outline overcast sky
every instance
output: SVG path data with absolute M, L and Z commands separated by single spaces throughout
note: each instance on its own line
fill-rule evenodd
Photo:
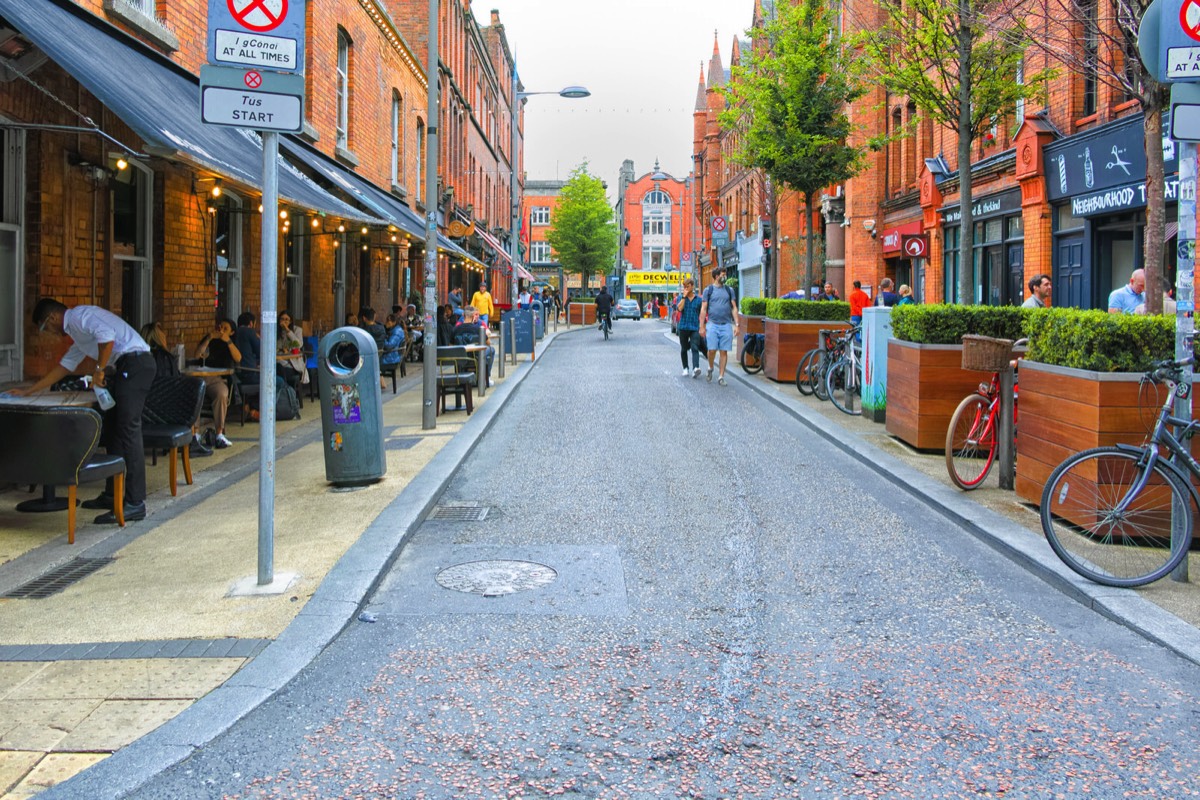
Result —
M 550 95 L 529 98 L 526 107 L 526 168 L 529 180 L 566 179 L 575 166 L 587 160 L 590 172 L 614 186 L 623 159 L 633 159 L 636 176 L 651 171 L 657 157 L 663 170 L 680 179 L 691 171 L 692 116 L 701 67 L 707 68 L 716 33 L 723 65 L 727 70 L 733 37 L 744 38 L 753 16 L 753 0 L 473 0 L 472 7 L 481 25 L 489 25 L 490 9 L 497 9 L 515 54 L 518 71 L 526 91 L 556 91 L 568 85 L 584 85 L 593 95 L 576 101 Z

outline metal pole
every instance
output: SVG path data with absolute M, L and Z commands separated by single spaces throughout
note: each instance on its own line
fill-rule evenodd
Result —
M 1194 322 L 1192 315 L 1195 301 L 1194 284 L 1196 225 L 1197 143 L 1177 142 L 1179 152 L 1177 277 L 1177 296 L 1175 356 L 1178 360 L 1193 354 Z M 1188 390 L 1182 397 L 1177 395 L 1174 412 L 1177 417 L 1192 420 L 1191 385 L 1193 381 L 1193 367 L 1187 367 L 1182 374 Z M 1188 582 L 1188 559 L 1184 558 L 1171 575 L 1172 581 Z M 1172 535 L 1182 534 L 1181 526 L 1174 525 Z M 1182 513 L 1191 513 L 1188 507 Z
M 426 137 L 426 224 L 424 274 L 424 300 L 425 336 L 436 333 L 436 320 L 433 315 L 436 306 L 437 256 L 438 168 L 438 138 L 440 77 L 438 47 L 439 0 L 429 0 L 427 80 L 428 90 Z M 423 393 L 422 428 L 427 431 L 436 428 L 436 341 L 426 341 L 423 362 Z
M 517 307 L 517 300 L 519 292 L 518 277 L 519 244 L 521 205 L 518 195 L 519 189 L 519 158 L 518 154 L 519 140 L 518 132 L 519 118 L 519 105 L 521 101 L 521 94 L 518 90 L 518 75 L 514 57 L 512 64 L 511 79 L 511 138 L 510 161 L 510 201 L 511 205 L 510 224 L 510 247 L 511 269 L 510 304 L 511 311 L 515 314 Z
M 263 202 L 261 248 L 260 370 L 259 409 L 260 416 L 259 469 L 258 560 L 257 585 L 268 586 L 274 581 L 273 546 L 275 467 L 275 431 L 276 317 L 278 269 L 278 132 L 262 132 L 263 156 Z
M 1014 395 L 1014 370 L 1009 367 L 999 371 L 1000 383 L 999 417 L 998 423 L 999 488 L 1006 490 L 1013 490 L 1015 482 Z
M 506 322 L 501 319 L 499 327 L 499 341 L 498 364 L 499 371 L 497 375 L 501 378 L 505 378 L 506 342 Z

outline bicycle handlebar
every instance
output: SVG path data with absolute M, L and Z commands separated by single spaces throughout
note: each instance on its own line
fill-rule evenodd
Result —
M 1193 355 L 1181 360 L 1169 359 L 1153 363 L 1152 369 L 1145 374 L 1145 378 L 1155 383 L 1164 382 L 1177 383 L 1181 381 L 1183 368 L 1194 364 L 1195 356 Z

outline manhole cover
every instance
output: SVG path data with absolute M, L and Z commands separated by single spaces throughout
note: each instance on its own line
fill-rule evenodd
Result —
M 454 521 L 482 521 L 486 518 L 490 507 L 471 504 L 473 505 L 447 505 L 435 506 L 427 518 L 431 520 Z
M 557 572 L 550 567 L 532 562 L 509 560 L 488 560 L 467 563 L 449 567 L 439 572 L 436 577 L 437 582 L 445 588 L 466 593 L 478 594 L 487 597 L 501 596 L 539 588 L 552 583 L 557 577 Z

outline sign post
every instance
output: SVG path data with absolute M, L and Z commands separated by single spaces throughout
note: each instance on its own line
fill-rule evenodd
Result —
M 1176 258 L 1176 285 L 1177 291 L 1175 357 L 1181 360 L 1194 354 L 1194 341 L 1197 155 L 1197 143 L 1200 139 L 1200 88 L 1194 84 L 1200 83 L 1200 0 L 1154 0 L 1144 13 L 1138 34 L 1138 48 L 1143 61 L 1159 81 L 1172 83 L 1170 135 L 1178 144 L 1178 232 Z M 1176 398 L 1175 415 L 1185 419 L 1192 419 L 1192 403 L 1193 367 L 1183 370 L 1183 385 Z M 1184 582 L 1188 581 L 1188 565 L 1185 559 L 1172 573 L 1172 580 Z M 1175 525 L 1172 536 L 1181 531 L 1182 525 Z
M 209 0 L 208 64 L 201 68 L 201 112 L 204 123 L 236 126 L 260 131 L 263 149 L 260 336 L 259 393 L 260 406 L 258 555 L 257 584 L 259 592 L 281 592 L 294 576 L 281 576 L 277 584 L 274 571 L 274 544 L 275 436 L 278 251 L 278 132 L 300 130 L 303 119 L 304 82 L 305 4 L 302 0 Z

